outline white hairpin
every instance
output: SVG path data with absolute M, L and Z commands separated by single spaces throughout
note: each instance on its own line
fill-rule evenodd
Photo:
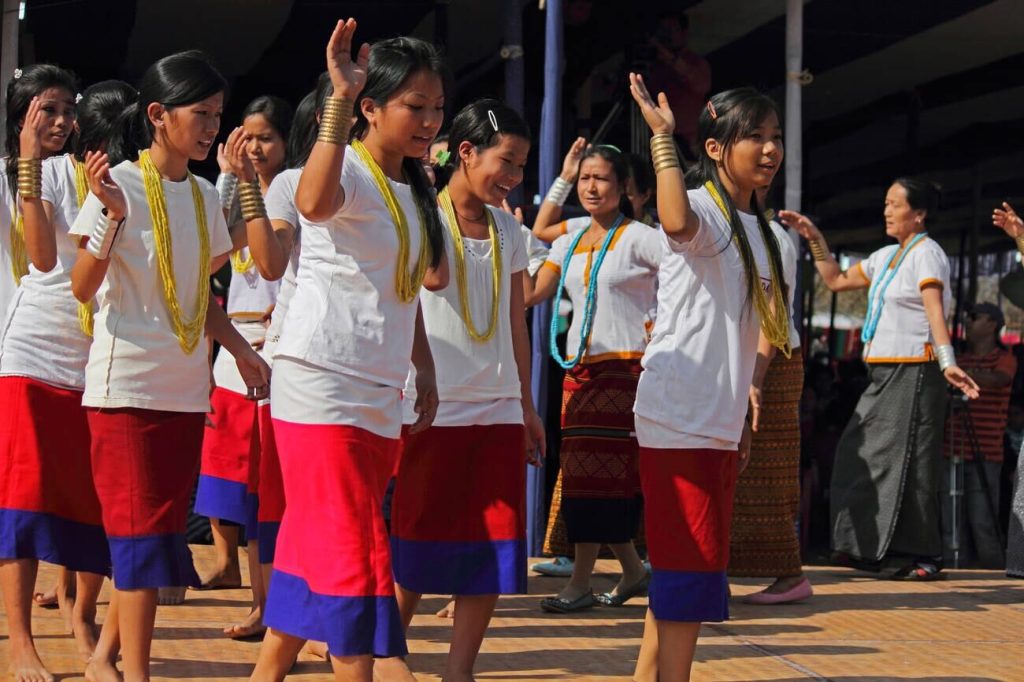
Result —
M 75 99 L 75 104 L 78 104 L 83 99 L 83 95 L 81 93 L 77 93 Z
M 16 79 L 20 79 L 20 78 L 23 74 L 23 70 L 19 68 L 15 68 L 13 74 L 13 78 Z
M 495 133 L 499 132 L 499 127 L 497 122 L 496 117 L 493 111 L 489 109 L 487 112 L 488 118 L 492 126 Z

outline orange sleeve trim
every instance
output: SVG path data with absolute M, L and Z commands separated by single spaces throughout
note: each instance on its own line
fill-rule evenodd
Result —
M 919 289 L 923 289 L 927 286 L 933 285 L 937 285 L 940 289 L 944 289 L 944 284 L 941 279 L 935 278 L 927 278 L 920 281 L 919 284 Z
M 557 273 L 561 273 L 561 267 L 557 264 L 556 264 L 549 260 L 545 260 L 542 265 L 542 267 L 546 267 L 552 270 Z
M 863 266 L 863 261 L 859 261 L 858 263 L 853 266 L 852 270 L 859 271 L 861 275 L 866 281 L 870 282 L 871 280 L 864 271 Z
M 568 233 L 568 220 L 564 220 L 559 225 L 559 230 L 561 235 L 564 235 Z

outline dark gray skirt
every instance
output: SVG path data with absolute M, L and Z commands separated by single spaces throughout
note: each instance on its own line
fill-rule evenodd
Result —
M 920 558 L 942 556 L 941 516 L 939 487 L 942 465 L 941 453 L 947 396 L 945 380 L 936 362 L 875 364 L 869 366 L 870 384 L 860 400 L 838 444 L 831 485 L 831 521 L 833 549 L 865 562 L 880 562 L 885 556 Z
M 1006 564 L 1006 575 L 1024 578 L 1024 457 L 1020 457 L 1018 461 L 1016 472 L 1013 498 L 1010 516 L 1007 541 Z M 1024 446 L 1021 451 L 1024 453 Z

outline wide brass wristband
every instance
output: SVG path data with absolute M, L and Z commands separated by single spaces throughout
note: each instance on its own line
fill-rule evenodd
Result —
M 829 254 L 826 246 L 823 240 L 819 239 L 813 239 L 808 242 L 810 250 L 815 261 L 824 261 L 828 260 Z
M 317 141 L 330 144 L 341 145 L 346 144 L 352 124 L 352 117 L 355 103 L 353 99 L 331 97 L 325 100 L 319 126 Z
M 680 164 L 676 147 L 675 142 L 671 134 L 667 133 L 655 134 L 651 139 L 651 155 L 654 168 L 656 173 L 665 170 L 673 168 L 680 168 Z
M 42 185 L 42 160 L 38 158 L 19 158 L 17 161 L 18 177 L 17 184 L 17 190 L 22 198 L 40 198 Z
M 1019 251 L 1024 256 L 1024 235 L 1021 235 L 1015 238 L 1016 244 Z
M 259 185 L 257 181 L 239 183 L 238 190 L 239 203 L 243 220 L 248 221 L 267 217 L 267 213 L 263 197 L 260 191 Z

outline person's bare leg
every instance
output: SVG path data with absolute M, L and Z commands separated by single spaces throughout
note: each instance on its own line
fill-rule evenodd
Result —
M 38 566 L 38 561 L 33 559 L 20 559 L 0 561 L 0 583 L 8 623 L 9 669 L 16 682 L 53 682 L 54 677 L 44 666 L 35 648 L 31 630 L 31 608 Z
M 371 666 L 374 679 L 387 680 L 410 680 L 414 679 L 404 659 L 400 657 L 374 658 Z M 396 583 L 395 588 L 397 602 L 403 627 L 403 631 L 407 632 L 422 595 L 405 589 Z
M 57 602 L 59 609 L 64 620 L 66 630 L 70 633 L 73 632 L 74 618 L 73 614 L 76 595 L 76 573 L 61 566 L 58 569 L 58 578 L 56 590 Z
M 372 682 L 374 673 L 374 663 L 370 655 L 360 656 L 330 657 L 335 682 Z M 389 677 L 387 681 L 400 679 Z
M 150 671 L 150 658 L 158 596 L 157 589 L 153 588 L 121 590 L 119 596 L 118 622 L 121 642 L 121 650 L 123 674 L 125 682 L 148 682 Z
M 575 543 L 575 560 L 573 566 L 573 571 L 569 581 L 558 594 L 558 598 L 574 601 L 588 593 L 591 589 L 591 578 L 600 548 L 598 543 Z
M 396 583 L 395 586 L 396 598 L 404 630 L 408 631 L 411 621 L 420 602 L 422 597 L 420 593 L 413 592 L 404 588 Z
M 201 584 L 200 589 L 233 589 L 241 586 L 241 575 L 238 555 L 239 533 L 239 527 L 222 524 L 219 519 L 210 518 L 211 530 L 215 548 L 215 566 L 213 571 L 208 575 L 201 577 Z
M 608 545 L 622 566 L 622 574 L 619 582 L 612 591 L 613 594 L 618 594 L 629 588 L 634 586 L 646 577 L 647 573 L 642 561 L 635 548 L 634 543 L 630 541 L 625 543 Z
M 263 616 L 266 599 L 266 591 L 262 566 L 259 561 L 258 541 L 254 540 L 248 543 L 246 551 L 253 599 L 251 611 L 241 623 L 224 628 L 223 633 L 232 638 L 251 637 L 261 634 L 265 629 L 263 622 Z
M 498 600 L 498 594 L 489 595 L 456 595 L 456 614 L 454 620 L 451 646 L 442 679 L 447 682 L 467 682 L 473 680 L 473 669 L 488 626 Z
M 111 596 L 103 626 L 94 652 L 85 669 L 85 678 L 91 682 L 119 682 L 123 679 L 116 667 L 116 661 L 120 649 L 119 620 L 119 592 L 115 589 L 111 591 Z
M 657 624 L 652 611 L 648 608 L 646 614 L 641 644 L 633 677 L 634 682 L 658 682 L 658 639 Z
M 456 600 L 453 597 L 446 605 L 436 612 L 436 616 L 440 618 L 453 619 L 455 615 Z
M 689 682 L 692 666 L 701 625 L 700 623 L 656 620 L 658 643 L 658 682 Z
M 96 647 L 99 633 L 96 623 L 96 607 L 98 598 L 105 576 L 86 572 L 76 572 L 76 594 L 72 616 L 72 630 L 79 652 L 87 662 L 91 657 Z
M 777 578 L 771 585 L 764 589 L 764 592 L 775 594 L 786 592 L 794 588 L 802 582 L 806 578 L 802 572 L 796 576 L 790 576 Z
M 279 682 L 284 679 L 290 669 L 294 666 L 296 659 L 304 644 L 304 640 L 273 629 L 269 627 L 260 648 L 256 665 L 250 678 L 251 682 Z

